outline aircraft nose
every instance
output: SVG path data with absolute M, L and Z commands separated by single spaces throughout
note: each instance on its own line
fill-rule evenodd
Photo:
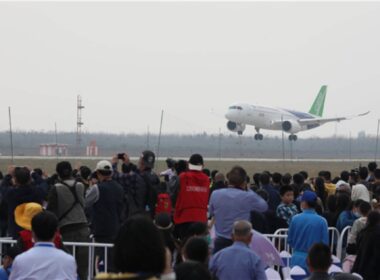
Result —
M 229 110 L 225 115 L 225 116 L 226 119 L 230 119 L 231 117 L 231 113 Z

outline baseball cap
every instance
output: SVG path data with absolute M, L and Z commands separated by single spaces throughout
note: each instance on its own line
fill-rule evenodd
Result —
M 27 230 L 32 230 L 31 222 L 34 216 L 43 211 L 43 209 L 41 205 L 37 203 L 31 202 L 29 203 L 25 203 L 18 206 L 16 208 L 14 213 L 15 219 L 16 224 L 23 228 Z
M 143 151 L 141 158 L 144 163 L 145 167 L 152 168 L 154 167 L 155 159 L 155 154 L 151 151 L 149 150 Z
M 203 159 L 203 157 L 199 154 L 194 154 L 190 157 L 189 162 L 189 169 L 191 170 L 202 171 L 204 162 Z
M 106 160 L 102 160 L 97 163 L 95 171 L 112 171 L 112 164 L 108 161 Z
M 301 201 L 308 202 L 315 202 L 317 200 L 317 196 L 315 192 L 309 191 L 305 191 L 302 196 L 301 199 Z

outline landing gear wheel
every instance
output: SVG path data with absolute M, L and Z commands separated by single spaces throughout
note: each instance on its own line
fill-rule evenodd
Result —
M 257 140 L 262 141 L 263 139 L 263 135 L 259 133 L 257 134 L 255 134 L 254 139 Z
M 297 135 L 295 135 L 291 134 L 290 136 L 289 134 L 289 141 L 297 141 L 298 138 Z
M 238 135 L 240 136 L 244 134 L 243 133 L 242 131 L 238 131 Z

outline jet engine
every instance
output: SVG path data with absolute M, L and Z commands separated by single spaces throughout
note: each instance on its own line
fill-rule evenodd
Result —
M 244 124 L 237 123 L 230 121 L 228 121 L 227 126 L 228 129 L 233 132 L 239 132 L 237 133 L 242 134 L 244 131 L 246 127 L 246 125 Z
M 284 132 L 291 133 L 296 133 L 300 131 L 302 129 L 300 125 L 297 121 L 292 120 L 282 121 L 282 128 Z

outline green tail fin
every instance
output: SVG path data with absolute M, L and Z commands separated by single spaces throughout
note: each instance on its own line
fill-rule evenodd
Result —
M 322 117 L 324 108 L 325 98 L 326 100 L 327 86 L 325 85 L 323 86 L 322 86 L 317 97 L 316 98 L 309 112 L 311 114 L 320 117 Z

